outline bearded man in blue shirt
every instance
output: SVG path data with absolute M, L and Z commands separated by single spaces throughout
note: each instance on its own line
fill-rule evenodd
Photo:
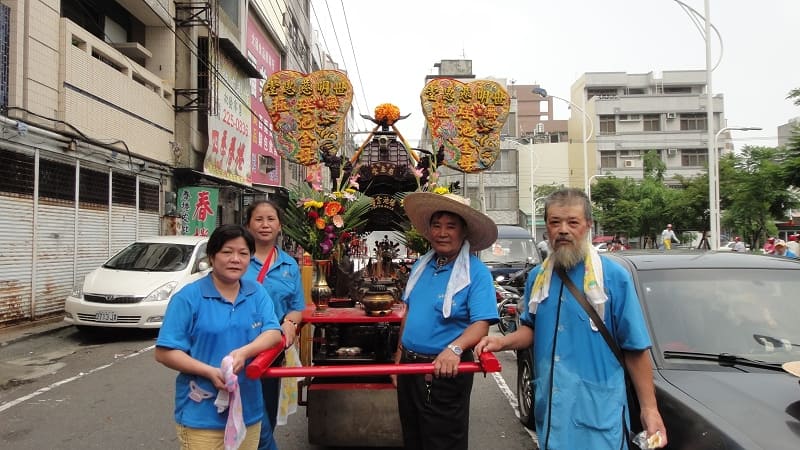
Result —
M 523 326 L 513 333 L 503 336 L 486 336 L 475 347 L 476 353 L 533 347 L 535 380 L 533 412 L 541 448 L 545 450 L 568 449 L 626 449 L 630 427 L 625 377 L 625 367 L 630 375 L 639 402 L 641 423 L 649 436 L 659 436 L 651 441 L 655 448 L 667 445 L 667 433 L 656 403 L 652 368 L 648 352 L 651 344 L 632 278 L 624 268 L 607 258 L 602 258 L 589 243 L 588 234 L 592 226 L 591 205 L 584 192 L 574 189 L 563 189 L 550 195 L 545 202 L 545 220 L 552 251 L 546 260 L 529 274 L 524 297 L 528 305 L 520 317 Z M 595 310 L 624 357 L 624 369 L 585 309 L 580 304 L 558 272 L 571 280 L 583 293 L 590 308 Z

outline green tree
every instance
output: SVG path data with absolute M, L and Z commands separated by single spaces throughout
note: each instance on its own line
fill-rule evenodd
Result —
M 792 129 L 792 134 L 781 155 L 784 161 L 782 176 L 786 183 L 795 187 L 800 188 L 800 124 Z M 795 105 L 800 106 L 800 88 L 791 90 L 786 99 L 792 99 Z
M 798 205 L 797 197 L 789 189 L 782 176 L 783 172 L 778 158 L 780 154 L 779 149 L 766 147 L 745 146 L 740 155 L 728 154 L 720 160 L 720 185 L 721 207 L 724 211 L 721 221 L 726 228 L 734 230 L 748 241 L 752 248 L 757 248 L 765 236 L 776 234 L 775 221 L 783 219 L 787 210 Z

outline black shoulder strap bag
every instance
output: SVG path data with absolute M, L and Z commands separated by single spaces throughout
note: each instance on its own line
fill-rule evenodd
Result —
M 578 290 L 564 269 L 559 267 L 554 269 L 556 273 L 590 318 L 598 330 L 617 359 L 624 372 L 627 397 L 631 428 L 637 429 L 641 428 L 639 416 L 639 406 L 634 387 L 624 361 L 624 356 L 621 349 L 609 332 L 596 310 L 590 305 L 582 290 Z M 629 448 L 631 438 L 626 427 L 624 428 L 625 438 L 629 443 Z

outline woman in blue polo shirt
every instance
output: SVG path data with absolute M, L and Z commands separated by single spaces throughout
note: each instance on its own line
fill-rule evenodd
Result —
M 283 212 L 275 202 L 268 200 L 261 200 L 253 203 L 246 209 L 245 220 L 246 226 L 255 239 L 255 249 L 245 278 L 255 280 L 263 285 L 273 301 L 276 315 L 281 325 L 287 347 L 295 342 L 297 327 L 302 319 L 302 311 L 306 307 L 299 269 L 296 260 L 276 245 L 281 229 Z M 273 450 L 277 449 L 273 434 L 276 423 L 281 382 L 280 378 L 262 378 L 262 388 L 266 412 L 262 424 L 259 450 Z M 273 364 L 281 365 L 283 353 Z
M 212 269 L 210 274 L 182 288 L 170 301 L 156 344 L 155 357 L 157 361 L 179 372 L 176 379 L 175 416 L 179 439 L 183 448 L 222 448 L 226 439 L 225 430 L 229 410 L 219 414 L 215 401 L 219 392 L 226 391 L 226 382 L 221 367 L 226 355 L 232 358 L 232 371 L 238 375 L 239 394 L 243 422 L 246 427 L 246 434 L 239 448 L 256 450 L 264 411 L 260 381 L 246 378 L 243 369 L 247 362 L 259 353 L 279 343 L 281 338 L 281 332 L 269 295 L 254 281 L 242 279 L 255 248 L 254 239 L 246 229 L 238 225 L 222 225 L 211 234 L 206 249 Z

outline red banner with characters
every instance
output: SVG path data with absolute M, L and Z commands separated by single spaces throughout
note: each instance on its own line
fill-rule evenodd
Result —
M 279 53 L 259 22 L 252 16 L 248 16 L 247 31 L 247 43 L 246 48 L 248 61 L 263 75 L 265 79 L 250 78 L 250 106 L 253 112 L 251 116 L 251 159 L 252 183 L 266 185 L 279 186 L 281 182 L 281 158 L 276 148 L 272 133 L 272 125 L 266 109 L 261 100 L 261 94 L 265 80 L 271 75 L 280 69 L 281 60 Z

